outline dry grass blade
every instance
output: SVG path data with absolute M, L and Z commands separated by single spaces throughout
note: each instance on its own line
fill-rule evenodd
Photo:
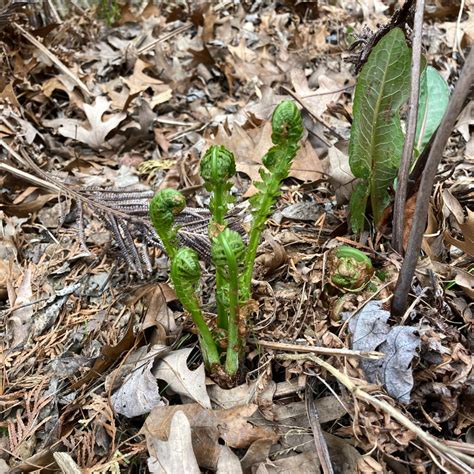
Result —
M 260 346 L 271 349 L 286 351 L 291 351 L 324 355 L 329 355 L 350 357 L 365 358 L 375 360 L 383 358 L 385 354 L 375 351 L 367 352 L 348 349 L 341 349 L 321 347 L 306 346 L 294 344 L 275 342 L 272 341 L 256 340 L 255 343 Z
M 329 454 L 328 448 L 320 425 L 318 412 L 314 402 L 314 395 L 315 379 L 314 377 L 310 377 L 307 383 L 305 391 L 305 399 L 307 412 L 313 434 L 316 449 L 321 465 L 322 470 L 324 474 L 333 474 L 334 472 Z

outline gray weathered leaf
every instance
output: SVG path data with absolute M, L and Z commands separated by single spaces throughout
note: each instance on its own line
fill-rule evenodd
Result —
M 290 205 L 284 208 L 281 213 L 284 217 L 291 220 L 310 221 L 315 221 L 319 217 L 320 213 L 317 203 L 311 201 L 307 202 L 302 202 Z
M 129 418 L 139 416 L 150 412 L 154 407 L 166 405 L 160 395 L 158 385 L 156 379 L 151 371 L 153 365 L 157 354 L 162 351 L 167 350 L 167 346 L 155 345 L 149 351 L 144 359 L 139 361 L 127 377 L 122 386 L 111 396 L 112 406 L 116 412 Z
M 378 301 L 371 301 L 349 321 L 349 328 L 352 334 L 352 348 L 356 350 L 369 351 L 378 350 L 384 353 L 385 357 L 379 360 L 361 360 L 361 365 L 369 382 L 383 384 L 390 395 L 401 402 L 406 403 L 410 402 L 410 393 L 413 386 L 413 377 L 410 364 L 419 346 L 419 337 L 415 334 L 416 328 L 401 326 L 390 327 L 387 323 L 390 313 L 382 309 L 382 303 Z
M 182 411 L 177 411 L 172 418 L 168 441 L 162 441 L 157 438 L 152 438 L 147 435 L 147 443 L 150 456 L 148 460 L 148 465 L 149 469 L 152 474 L 200 474 L 200 470 L 193 450 L 191 434 L 191 427 L 188 419 Z
M 220 452 L 217 465 L 217 469 L 216 474 L 242 474 L 242 468 L 238 457 L 229 447 L 225 446 L 221 446 Z
M 383 368 L 383 380 L 389 394 L 401 402 L 406 403 L 410 403 L 410 393 L 413 386 L 413 375 L 410 366 L 412 360 L 420 344 L 420 341 L 415 328 L 404 326 L 394 326 L 389 334 L 386 341 L 380 346 L 379 350 L 385 354 Z

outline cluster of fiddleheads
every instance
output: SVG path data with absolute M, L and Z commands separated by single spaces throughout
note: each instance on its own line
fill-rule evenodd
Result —
M 296 155 L 303 132 L 302 120 L 299 110 L 292 101 L 284 101 L 277 106 L 272 116 L 272 146 L 262 159 L 265 168 L 259 170 L 262 181 L 254 184 L 259 191 L 250 200 L 252 208 L 252 222 L 247 246 L 238 233 L 226 227 L 225 217 L 233 200 L 231 195 L 232 177 L 237 173 L 233 154 L 223 146 L 211 146 L 202 157 L 200 169 L 205 187 L 211 194 L 210 207 L 212 218 L 209 226 L 212 260 L 216 270 L 217 329 L 212 331 L 203 316 L 197 292 L 201 271 L 197 254 L 188 247 L 178 248 L 177 229 L 173 217 L 185 207 L 185 199 L 177 190 L 167 189 L 157 192 L 150 205 L 150 217 L 171 261 L 171 278 L 177 295 L 183 306 L 191 315 L 198 330 L 203 357 L 207 367 L 212 372 L 218 372 L 222 366 L 227 376 L 234 377 L 237 373 L 244 346 L 246 330 L 246 307 L 251 297 L 251 280 L 256 253 L 266 221 L 280 193 L 281 182 L 288 176 L 292 161 Z M 225 344 L 216 344 L 218 332 L 227 334 Z

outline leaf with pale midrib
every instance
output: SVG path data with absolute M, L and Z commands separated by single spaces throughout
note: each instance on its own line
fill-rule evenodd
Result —
M 423 72 L 420 79 L 420 89 L 418 115 L 415 144 L 418 154 L 421 153 L 440 123 L 447 107 L 449 100 L 449 89 L 446 82 L 437 70 L 429 65 Z
M 351 201 L 351 225 L 354 232 L 360 232 L 363 228 L 367 199 L 370 195 L 375 225 L 379 224 L 385 208 L 389 202 L 388 188 L 396 177 L 402 152 L 404 137 L 400 120 L 400 108 L 407 100 L 409 93 L 411 55 L 402 30 L 396 27 L 375 46 L 362 70 L 356 85 L 353 109 L 353 120 L 349 150 L 349 162 L 354 175 L 363 180 L 359 187 L 359 192 L 353 194 Z

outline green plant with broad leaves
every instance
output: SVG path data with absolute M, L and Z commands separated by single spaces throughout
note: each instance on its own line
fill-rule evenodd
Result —
M 258 192 L 250 198 L 252 219 L 247 245 L 240 234 L 228 228 L 225 217 L 233 200 L 230 193 L 232 185 L 231 180 L 236 173 L 234 155 L 223 146 L 210 146 L 201 160 L 200 172 L 206 189 L 211 193 L 209 235 L 211 243 L 211 254 L 216 273 L 216 289 L 217 317 L 215 327 L 210 326 L 204 317 L 199 300 L 198 291 L 201 269 L 198 257 L 195 251 L 187 247 L 180 247 L 178 241 L 178 230 L 174 217 L 185 207 L 185 200 L 181 193 L 173 189 L 164 189 L 156 194 L 150 204 L 150 217 L 171 262 L 170 276 L 177 295 L 186 311 L 190 314 L 198 330 L 202 354 L 207 369 L 227 384 L 232 384 L 238 373 L 247 334 L 247 319 L 250 312 L 252 274 L 257 250 L 265 224 L 279 195 L 282 181 L 288 177 L 292 162 L 298 150 L 303 131 L 301 114 L 293 101 L 283 101 L 276 108 L 272 116 L 272 146 L 262 159 L 264 167 L 260 169 L 261 182 L 255 183 Z
M 353 120 L 349 148 L 349 163 L 354 176 L 359 179 L 351 198 L 350 207 L 350 218 L 352 230 L 357 233 L 363 230 L 367 205 L 370 200 L 374 222 L 377 227 L 380 223 L 385 209 L 390 202 L 389 190 L 397 175 L 403 149 L 404 135 L 400 114 L 401 109 L 409 97 L 411 56 L 411 50 L 407 45 L 404 33 L 400 28 L 395 28 L 384 36 L 373 49 L 357 80 L 353 106 Z M 434 68 L 426 67 L 423 59 L 423 70 L 420 80 L 419 107 L 414 155 L 418 156 L 429 141 L 441 121 L 449 99 L 449 92 L 445 81 Z

